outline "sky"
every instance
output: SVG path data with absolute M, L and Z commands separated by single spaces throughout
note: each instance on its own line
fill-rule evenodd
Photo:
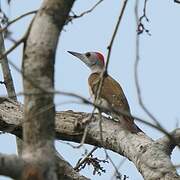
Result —
M 178 124 L 180 117 L 180 94 L 180 85 L 178 82 L 180 75 L 179 66 L 180 68 L 180 53 L 179 49 L 180 35 L 179 37 L 180 27 L 177 21 L 180 16 L 180 4 L 175 4 L 173 0 L 152 0 L 147 2 L 147 15 L 149 22 L 144 21 L 145 27 L 150 30 L 151 36 L 145 33 L 140 36 L 140 62 L 138 70 L 139 81 L 142 93 L 143 101 L 146 106 L 150 111 L 159 121 L 167 131 L 172 131 Z M 93 12 L 73 21 L 64 27 L 60 37 L 56 55 L 55 74 L 55 89 L 64 91 L 73 92 L 88 98 L 90 97 L 87 83 L 87 79 L 90 73 L 88 68 L 74 57 L 67 53 L 68 50 L 80 52 L 95 51 L 102 52 L 106 58 L 107 52 L 107 47 L 110 41 L 118 17 L 121 4 L 121 0 L 112 1 L 108 0 L 104 0 Z M 108 71 L 112 77 L 120 83 L 127 97 L 131 110 L 132 114 L 152 122 L 139 105 L 134 76 L 135 50 L 135 41 L 136 31 L 134 11 L 135 0 L 128 1 L 128 3 L 113 46 Z M 27 1 L 12 0 L 10 8 L 2 1 L 1 6 L 10 18 L 12 19 L 26 12 L 38 9 L 42 1 L 33 0 Z M 74 166 L 78 160 L 83 154 L 85 149 L 91 150 L 92 146 L 86 145 L 80 149 L 74 149 L 65 142 L 57 141 L 55 146 L 62 156 Z M 69 110 L 91 112 L 92 108 L 81 104 L 71 103 L 78 100 L 61 96 L 55 96 L 56 111 Z M 16 153 L 15 139 L 13 135 L 5 134 L 0 136 L 0 152 L 9 154 Z M 114 170 L 111 164 L 101 164 L 107 171 L 100 176 L 94 176 L 91 167 L 87 167 L 85 170 L 81 171 L 82 174 L 94 180 L 111 179 Z M 126 160 L 120 169 L 121 173 L 128 176 L 130 180 L 139 180 L 143 179 L 132 163 Z M 13 33 L 13 38 L 18 39 L 23 35 L 32 16 L 28 16 L 10 27 Z M 97 1 L 93 0 L 89 1 L 77 0 L 73 7 L 73 12 L 79 14 L 93 6 Z M 22 61 L 22 47 L 19 47 L 7 57 L 12 61 L 20 68 Z M 136 122 L 150 138 L 157 139 L 163 136 L 163 134 L 143 124 Z M 13 78 L 15 84 L 16 92 L 22 92 L 22 80 L 20 75 L 11 66 Z M 108 152 L 114 163 L 118 166 L 123 159 L 123 157 L 115 153 L 108 151 Z M 172 159 L 175 164 L 180 164 L 180 153 L 178 149 L 175 149 L 172 154 Z M 102 159 L 106 157 L 102 148 L 96 151 L 95 155 Z M 4 88 L 1 84 L 0 89 L 1 96 L 7 94 Z M 142 15 L 143 1 L 140 0 L 139 15 Z M 8 48 L 13 44 L 6 40 L 6 48 Z M 23 97 L 18 97 L 18 100 L 23 103 Z M 2 79 L 2 71 L 0 68 L 0 79 Z M 0 177 L 4 180 L 9 178 Z

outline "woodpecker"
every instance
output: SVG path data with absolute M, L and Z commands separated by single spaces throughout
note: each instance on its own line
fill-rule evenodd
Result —
M 118 111 L 119 110 L 127 112 L 130 114 L 130 108 L 127 100 L 122 88 L 121 88 L 120 84 L 109 75 L 106 72 L 103 78 L 104 78 L 99 96 L 99 101 L 96 102 L 110 110 L 108 113 L 106 112 L 103 113 L 110 115 L 113 119 L 119 120 L 117 119 L 121 116 L 118 114 L 117 116 L 117 113 L 113 113 L 112 110 L 113 109 Z M 79 59 L 89 67 L 91 71 L 91 73 L 88 79 L 89 88 L 94 98 L 97 96 L 97 90 L 100 84 L 102 71 L 104 70 L 105 64 L 104 57 L 101 53 L 97 52 L 91 52 L 81 53 L 69 51 L 68 52 Z M 131 132 L 134 133 L 142 132 L 142 130 L 134 123 L 134 119 L 132 117 L 124 116 L 125 121 L 121 122 L 123 126 L 124 127 Z

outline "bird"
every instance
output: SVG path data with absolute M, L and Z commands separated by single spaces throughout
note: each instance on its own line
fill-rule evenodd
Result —
M 97 104 L 102 106 L 106 109 L 104 113 L 111 116 L 113 118 L 111 119 L 120 120 L 121 115 L 119 114 L 121 113 L 113 112 L 113 110 L 119 111 L 118 110 L 122 112 L 123 111 L 129 113 L 127 114 L 131 114 L 129 105 L 126 97 L 120 84 L 107 73 L 107 70 L 103 77 L 102 85 L 99 93 L 98 96 Z M 88 83 L 90 91 L 94 99 L 95 98 L 96 98 L 99 86 L 102 76 L 102 71 L 104 71 L 105 67 L 105 63 L 104 56 L 99 52 L 92 52 L 80 53 L 72 51 L 66 51 L 69 53 L 79 59 L 90 68 L 91 72 L 91 73 L 88 79 Z M 131 132 L 132 133 L 136 133 L 143 132 L 134 122 L 134 118 L 131 116 L 123 116 L 124 122 L 120 122 L 122 123 L 122 127 Z M 107 112 L 108 108 L 110 110 Z

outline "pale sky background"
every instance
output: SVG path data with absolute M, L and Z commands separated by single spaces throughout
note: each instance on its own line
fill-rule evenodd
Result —
M 180 26 L 178 22 L 180 15 L 180 4 L 175 4 L 173 0 L 149 0 L 147 7 L 147 15 L 150 21 L 149 23 L 145 23 L 145 27 L 149 29 L 152 36 L 149 36 L 145 33 L 141 35 L 139 75 L 140 83 L 144 102 L 150 111 L 157 117 L 159 121 L 168 131 L 172 131 L 175 127 L 180 118 L 180 85 L 179 81 L 180 73 L 180 52 L 179 48 L 180 36 Z M 56 59 L 55 83 L 56 89 L 76 93 L 85 97 L 89 98 L 89 94 L 87 84 L 87 79 L 90 72 L 86 66 L 65 51 L 70 50 L 79 52 L 94 51 L 101 51 L 106 57 L 107 53 L 107 48 L 119 14 L 120 4 L 121 1 L 104 0 L 93 12 L 79 19 L 77 19 L 65 26 L 60 38 Z M 134 12 L 134 0 L 129 1 L 113 47 L 108 71 L 117 81 L 121 83 L 128 100 L 133 114 L 153 122 L 143 111 L 138 103 L 137 94 L 135 86 L 134 75 L 135 49 L 135 34 L 136 30 Z M 41 1 L 34 0 L 28 1 L 12 0 L 11 6 L 7 7 L 3 0 L 2 7 L 6 12 L 8 16 L 12 19 L 26 12 L 37 9 L 40 5 Z M 92 149 L 92 146 L 85 146 L 79 150 L 71 147 L 63 143 L 57 142 L 57 148 L 61 155 L 66 159 L 74 166 L 83 153 L 85 148 Z M 65 101 L 70 101 L 73 99 L 60 96 L 56 96 L 55 100 L 57 110 L 70 110 L 91 112 L 92 107 L 85 106 L 77 104 L 64 104 Z M 0 152 L 10 154 L 16 152 L 15 139 L 12 135 L 5 134 L 0 136 Z M 80 173 L 94 180 L 109 180 L 112 176 L 114 170 L 111 164 L 101 164 L 107 171 L 100 176 L 92 176 L 92 168 L 88 167 Z M 130 180 L 141 180 L 142 178 L 132 163 L 126 160 L 119 172 L 128 176 Z M 10 27 L 13 32 L 13 36 L 16 40 L 23 35 L 32 16 L 28 16 Z M 97 1 L 93 0 L 89 1 L 81 0 L 77 0 L 74 5 L 73 11 L 78 14 L 85 10 L 89 9 Z M 15 63 L 19 67 L 21 67 L 22 57 L 21 48 L 17 48 L 14 52 L 9 55 L 9 59 Z M 156 139 L 163 137 L 161 133 L 142 124 L 137 123 L 151 138 Z M 22 85 L 21 76 L 12 68 L 13 77 L 17 93 L 22 91 Z M 110 156 L 116 165 L 120 163 L 123 157 L 108 150 Z M 180 164 L 180 155 L 179 150 L 175 149 L 172 154 L 173 163 Z M 95 154 L 99 157 L 103 159 L 105 156 L 103 149 L 99 149 Z M 6 91 L 2 85 L 0 87 L 0 94 L 5 95 Z M 6 45 L 7 48 L 13 45 L 7 40 Z M 23 98 L 18 96 L 18 100 L 23 103 Z M 2 72 L 0 68 L 0 80 L 2 80 Z M 142 15 L 142 8 L 138 13 Z M 0 179 L 8 179 L 1 176 Z M 139 1 L 143 4 L 144 0 Z

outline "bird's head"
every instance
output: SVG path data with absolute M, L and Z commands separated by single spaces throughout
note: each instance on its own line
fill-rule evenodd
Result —
M 82 61 L 90 68 L 92 72 L 100 72 L 104 69 L 105 61 L 104 63 L 104 58 L 102 54 L 98 52 L 94 52 L 80 53 L 69 51 L 68 52 Z

